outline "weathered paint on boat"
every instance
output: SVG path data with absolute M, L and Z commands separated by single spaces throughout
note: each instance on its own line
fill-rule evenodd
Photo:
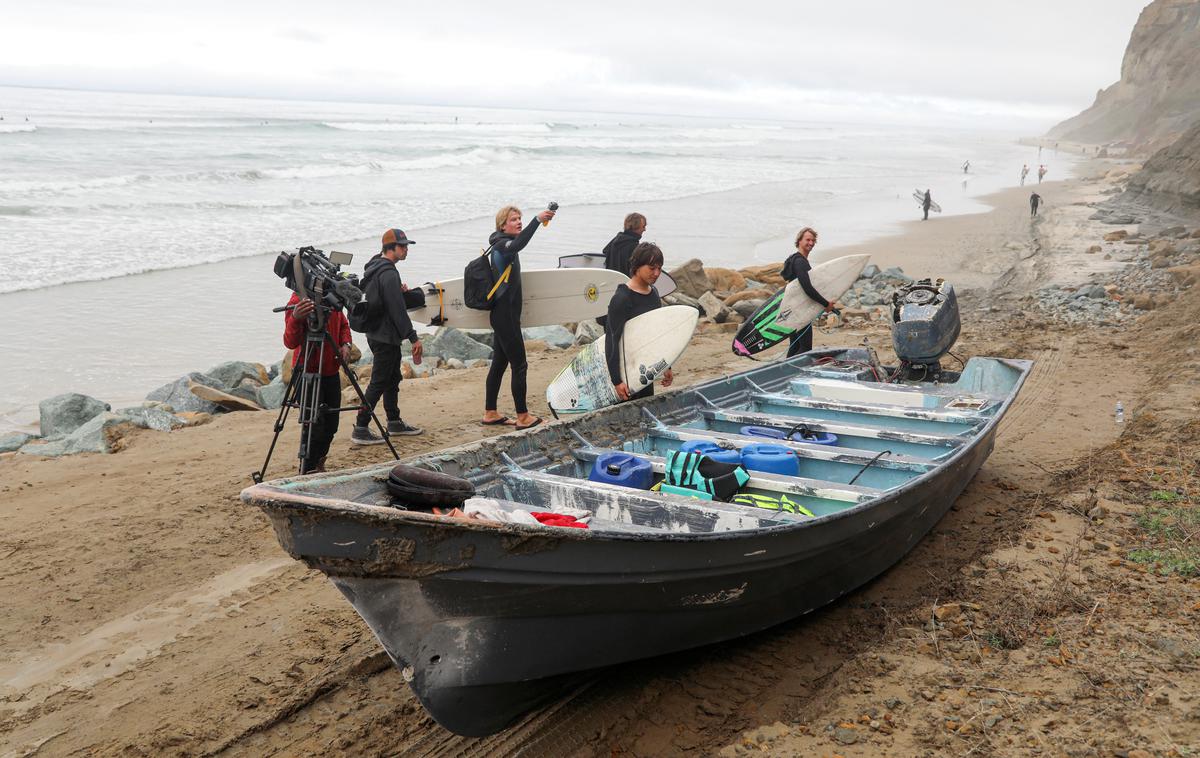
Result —
M 538 508 L 574 506 L 615 517 L 611 529 L 576 530 L 474 523 L 392 508 L 382 484 L 388 465 L 266 483 L 246 489 L 242 498 L 266 511 L 284 550 L 327 575 L 367 622 L 432 716 L 446 728 L 464 735 L 492 734 L 591 670 L 746 635 L 819 608 L 874 578 L 901 559 L 941 518 L 991 452 L 997 425 L 1031 368 L 1028 361 L 972 358 L 956 383 L 902 387 L 867 382 L 847 367 L 815 368 L 817 358 L 860 364 L 869 356 L 856 349 L 820 351 L 680 391 L 615 407 L 530 432 L 512 433 L 407 461 L 471 479 L 483 495 L 533 503 Z M 851 448 L 829 448 L 792 442 L 810 464 L 835 479 L 819 481 L 755 475 L 762 486 L 801 494 L 825 505 L 814 519 L 724 504 L 710 508 L 684 497 L 646 493 L 576 479 L 600 449 L 668 448 L 688 436 L 746 443 L 735 427 L 768 419 L 778 425 L 806 419 L 807 405 L 777 404 L 784 416 L 749 412 L 781 392 L 797 396 L 793 384 L 806 372 L 888 391 L 917 392 L 926 416 L 897 416 L 890 404 L 874 428 L 862 423 L 862 401 L 852 402 L 858 422 L 813 422 L 810 427 L 848 428 Z M 941 413 L 958 434 L 895 430 L 886 419 L 909 418 L 930 422 L 929 413 Z M 964 398 L 978 407 L 977 424 L 967 424 L 946 407 Z M 853 471 L 875 473 L 875 481 L 848 485 Z

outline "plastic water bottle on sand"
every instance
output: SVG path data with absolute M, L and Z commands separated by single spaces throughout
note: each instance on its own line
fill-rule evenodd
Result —
M 1116 404 L 1115 413 L 1115 420 L 1117 424 L 1123 424 L 1125 419 L 1124 418 L 1124 410 L 1122 402 L 1118 401 Z

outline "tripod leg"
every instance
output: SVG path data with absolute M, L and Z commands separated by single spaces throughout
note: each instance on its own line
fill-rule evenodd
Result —
M 284 427 L 290 409 L 295 402 L 300 383 L 301 374 L 294 369 L 283 399 L 277 419 L 274 426 L 274 434 L 262 466 L 259 470 L 251 474 L 253 482 L 259 483 L 263 481 L 267 467 L 272 456 L 280 434 Z

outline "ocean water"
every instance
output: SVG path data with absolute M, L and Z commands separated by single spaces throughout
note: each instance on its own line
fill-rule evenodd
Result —
M 383 229 L 398 225 L 418 240 L 402 273 L 410 279 L 452 278 L 485 241 L 496 209 L 511 202 L 534 211 L 553 199 L 563 207 L 553 226 L 526 254 L 526 267 L 553 266 L 554 255 L 602 248 L 628 210 L 652 211 L 648 237 L 661 243 L 671 259 L 699 256 L 709 263 L 741 266 L 780 258 L 789 252 L 763 246 L 808 224 L 821 227 L 823 247 L 844 246 L 889 231 L 916 212 L 911 189 L 929 187 L 948 214 L 979 211 L 978 196 L 1015 183 L 1022 162 L 1036 169 L 1036 149 L 1018 145 L 1013 134 L 867 124 L 799 123 L 689 117 L 163 96 L 0 87 L 0 258 L 7 266 L 0 280 L 0 315 L 22 333 L 0 337 L 0 349 L 34 356 L 32 365 L 6 361 L 0 372 L 0 427 L 27 424 L 36 414 L 37 400 L 69 389 L 128 403 L 175 376 L 231 358 L 277 361 L 280 336 L 269 308 L 287 297 L 270 270 L 270 254 L 308 244 L 359 253 L 352 270 L 360 270 Z M 1054 179 L 1070 170 L 1066 157 L 1051 165 Z M 969 158 L 972 172 L 964 176 L 959 165 Z

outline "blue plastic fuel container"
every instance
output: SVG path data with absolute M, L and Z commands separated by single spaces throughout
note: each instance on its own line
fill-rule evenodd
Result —
M 708 440 L 692 440 L 684 442 L 681 446 L 681 451 L 686 453 L 697 452 L 719 462 L 737 464 L 741 462 L 741 455 L 737 449 L 726 449 Z
M 784 446 L 767 443 L 759 443 L 744 446 L 741 451 L 741 463 L 748 470 L 758 471 L 795 477 L 799 475 L 799 461 L 796 455 L 791 449 Z
M 648 490 L 653 483 L 653 471 L 649 461 L 630 453 L 615 451 L 602 454 L 595 460 L 588 478 L 592 481 L 618 485 L 637 489 Z

